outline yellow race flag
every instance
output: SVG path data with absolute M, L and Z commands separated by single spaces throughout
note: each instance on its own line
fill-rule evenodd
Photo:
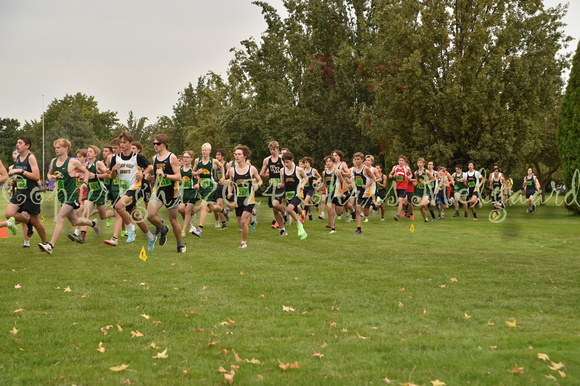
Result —
M 144 247 L 142 247 L 139 257 L 141 260 L 146 261 L 147 259 L 147 257 L 146 252 Z
M 413 223 L 410 228 L 410 230 L 413 234 L 415 231 L 415 229 Z

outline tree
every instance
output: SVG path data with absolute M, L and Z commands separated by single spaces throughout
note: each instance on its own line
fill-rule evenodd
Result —
M 580 43 L 579 43 L 573 59 L 572 67 L 565 95 L 562 100 L 560 113 L 558 117 L 559 130 L 557 136 L 557 143 L 561 159 L 565 185 L 570 195 L 574 200 L 567 200 L 568 207 L 575 211 L 576 213 L 580 213 L 580 204 L 578 199 L 580 191 Z
M 15 148 L 15 145 L 19 136 L 23 134 L 19 131 L 20 124 L 18 120 L 9 118 L 0 118 L 0 158 L 3 162 L 6 167 L 12 164 L 12 154 Z
M 388 145 L 387 152 L 391 158 L 402 152 L 415 159 L 421 156 L 442 163 L 466 162 L 472 158 L 479 167 L 488 167 L 497 162 L 507 172 L 517 170 L 530 163 L 541 146 L 542 133 L 558 103 L 562 85 L 560 75 L 568 60 L 557 53 L 569 39 L 562 34 L 562 19 L 566 8 L 544 9 L 541 1 L 490 1 L 456 0 L 429 1 L 377 0 L 378 10 L 371 26 L 374 42 L 364 54 L 367 64 L 363 68 L 372 78 L 370 85 L 376 93 L 376 103 L 369 111 L 369 118 L 377 138 Z

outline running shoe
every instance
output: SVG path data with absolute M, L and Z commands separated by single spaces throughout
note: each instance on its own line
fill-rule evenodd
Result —
M 120 234 L 121 237 L 128 237 L 128 234 L 129 232 L 125 230 L 122 230 Z
M 364 221 L 366 223 L 368 223 L 369 219 L 368 221 L 368 218 L 365 218 Z
M 241 248 L 247 248 L 247 244 L 245 242 L 241 242 L 240 246 L 238 247 Z
M 326 224 L 326 228 L 327 228 L 331 229 L 332 227 L 331 228 L 330 224 Z
M 30 245 L 29 244 L 25 244 L 24 243 L 23 248 L 30 248 Z
M 167 239 L 167 235 L 169 231 L 168 227 L 164 226 L 160 233 L 159 244 L 160 246 L 164 246 L 166 243 Z
M 380 221 L 385 221 L 384 217 L 381 217 Z
M 17 230 L 16 226 L 16 222 L 14 217 L 10 217 L 8 220 L 11 222 L 11 226 L 10 226 L 7 228 L 11 231 L 12 235 L 16 235 Z
M 302 224 L 299 224 L 297 227 L 298 232 L 298 236 L 301 236 L 304 232 L 305 234 L 304 228 Z
M 80 236 L 73 233 L 68 233 L 67 237 L 70 238 L 68 239 L 74 242 L 78 242 L 78 237 Z
M 186 234 L 185 231 L 183 231 L 181 232 L 182 238 L 185 237 Z
M 284 229 L 283 228 L 280 232 L 280 236 L 287 236 L 288 234 L 286 230 Z
M 228 228 L 226 224 L 223 224 L 220 228 L 220 230 L 226 230 Z
M 183 246 L 177 246 L 177 253 L 185 253 L 186 251 L 186 246 L 182 245 Z
M 414 215 L 410 215 L 409 219 L 410 217 L 410 220 L 414 220 Z
M 304 231 L 300 237 L 300 240 L 302 240 L 306 239 L 308 235 L 307 235 L 306 231 L 305 233 Z
M 99 226 L 97 218 L 92 221 L 94 222 L 93 229 L 95 233 L 96 237 L 100 237 L 101 233 L 101 230 Z
M 250 232 L 254 233 L 256 230 L 256 228 L 257 222 L 255 221 L 251 223 L 250 226 Z
M 351 222 L 351 217 L 352 216 L 349 215 L 345 216 L 345 222 Z
M 313 221 L 313 216 L 311 213 L 308 215 L 309 221 Z
M 284 222 L 285 227 L 289 227 L 291 225 L 292 221 L 292 217 L 288 215 L 287 217 L 286 215 L 285 224 Z
M 436 218 L 432 218 L 431 221 L 431 222 L 435 222 L 436 220 Z
M 221 228 L 221 225 L 219 221 L 216 221 L 215 224 L 214 228 L 215 227 L 217 229 Z
M 148 241 L 148 251 L 153 251 L 155 246 L 155 243 L 157 240 L 158 239 L 157 236 L 153 236 L 153 239 Z
M 230 216 L 229 215 L 230 209 L 226 207 L 224 215 L 226 219 L 226 221 L 229 221 L 230 220 Z
M 451 217 L 454 217 L 455 218 L 460 216 L 458 211 L 456 211 L 454 215 Z
M 400 216 L 399 215 L 395 215 L 394 218 L 395 221 L 399 221 Z
M 162 229 L 164 225 L 164 221 L 162 220 L 161 219 L 162 225 L 162 227 L 160 228 L 156 228 L 155 233 L 155 235 L 157 235 L 161 232 L 161 228 Z M 193 222 L 193 219 L 192 220 Z
M 468 214 L 466 211 L 464 214 L 465 219 L 466 218 L 468 218 Z
M 279 226 L 278 222 L 274 222 L 271 227 L 275 229 L 279 228 Z
M 362 231 L 357 229 L 353 234 L 354 235 L 362 235 Z
M 135 241 L 136 237 L 136 231 L 131 231 L 133 232 L 128 232 L 128 237 L 126 241 L 126 243 L 131 243 Z
M 190 231 L 190 233 L 196 236 L 201 238 L 202 236 L 202 231 L 203 230 L 199 229 L 194 228 L 194 229 Z
M 34 229 L 32 225 L 30 219 L 27 224 L 27 235 L 30 239 L 34 234 Z
M 80 244 L 84 244 L 85 242 L 85 237 L 81 236 L 83 235 L 78 235 L 78 240 L 77 240 Z
M 49 243 L 48 242 L 46 243 L 39 243 L 38 245 L 41 250 L 41 251 L 46 252 L 50 254 L 52 254 L 53 250 L 53 246 Z
M 109 227 L 111 226 L 113 217 L 109 217 L 108 219 L 107 217 L 106 226 Z
M 306 221 L 306 215 L 304 211 L 302 212 L 301 221 L 302 223 Z
M 317 217 L 320 219 L 325 219 L 325 215 L 323 214 L 322 214 Z
M 334 229 L 330 231 L 330 234 L 335 234 L 336 233 L 336 229 L 335 231 Z
M 379 197 L 378 196 L 376 200 L 377 202 L 377 203 L 379 206 L 383 204 L 382 203 L 385 201 L 381 198 Z
M 117 246 L 118 244 L 118 243 L 117 239 L 113 239 L 113 238 L 109 240 L 104 240 L 104 243 L 111 246 Z

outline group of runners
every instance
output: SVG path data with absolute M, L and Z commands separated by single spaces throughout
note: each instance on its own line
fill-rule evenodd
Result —
M 350 168 L 340 149 L 325 157 L 325 169 L 319 173 L 314 167 L 314 159 L 306 156 L 295 163 L 294 155 L 275 141 L 268 143 L 270 155 L 263 160 L 260 171 L 251 165 L 249 148 L 240 144 L 234 148 L 232 160 L 227 160 L 227 151 L 218 149 L 212 158 L 210 143 L 203 144 L 198 159 L 192 150 L 179 155 L 169 152 L 169 138 L 164 134 L 156 135 L 153 140 L 155 155 L 151 162 L 141 154 L 142 144 L 134 141 L 130 133 L 124 132 L 101 151 L 96 145 L 77 151 L 74 158 L 70 157 L 71 143 L 64 138 L 54 141 L 55 158 L 50 162 L 48 179 L 56 183 L 58 201 L 61 205 L 50 242 L 39 216 L 42 199 L 38 164 L 30 149 L 32 142 L 28 137 L 18 137 L 13 164 L 7 171 L 0 161 L 0 184 L 9 179 L 10 202 L 6 210 L 6 221 L 0 223 L 16 235 L 16 224 L 23 224 L 24 247 L 30 247 L 30 239 L 36 230 L 41 240 L 38 246 L 44 252 L 52 253 L 61 234 L 66 218 L 76 229 L 68 235 L 69 240 L 83 244 L 90 226 L 98 237 L 102 234 L 97 217 L 114 225 L 112 237 L 103 241 L 110 246 L 118 246 L 121 235 L 127 236 L 126 243 L 135 242 L 138 226 L 148 240 L 148 250 L 153 250 L 156 244 L 166 245 L 169 225 L 176 240 L 178 254 L 186 251 L 183 241 L 187 231 L 197 237 L 202 237 L 207 216 L 213 214 L 216 228 L 226 230 L 231 211 L 235 213 L 241 236 L 240 248 L 246 248 L 248 235 L 256 229 L 256 193 L 266 179 L 268 185 L 263 192 L 273 213 L 272 228 L 278 228 L 280 236 L 287 236 L 289 227 L 294 220 L 300 240 L 308 237 L 304 225 L 307 217 L 312 221 L 315 209 L 332 234 L 336 233 L 336 221 L 344 215 L 347 222 L 356 221 L 355 235 L 362 235 L 362 223 L 375 211 L 384 222 L 388 178 L 394 181 L 397 203 L 396 222 L 405 217 L 414 220 L 414 208 L 418 206 L 424 222 L 436 221 L 435 208 L 441 221 L 445 218 L 445 211 L 450 207 L 456 209 L 453 217 L 468 216 L 468 208 L 477 221 L 476 209 L 482 206 L 481 193 L 486 182 L 471 160 L 465 172 L 462 165 L 456 165 L 454 173 L 450 174 L 445 165 L 434 166 L 434 162 L 419 158 L 415 171 L 406 157 L 400 156 L 387 176 L 379 163 L 375 165 L 374 156 L 354 153 Z M 511 179 L 506 180 L 496 164 L 488 180 L 492 204 L 496 213 L 503 210 L 511 192 Z M 535 212 L 534 196 L 541 186 L 530 167 L 523 185 L 530 213 Z M 168 209 L 168 226 L 158 214 L 162 206 Z M 199 226 L 192 225 L 199 211 Z M 150 231 L 148 223 L 154 226 L 154 232 Z M 141 199 L 145 205 L 137 206 Z

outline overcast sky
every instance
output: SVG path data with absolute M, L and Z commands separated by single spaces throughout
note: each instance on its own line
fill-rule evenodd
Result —
M 130 109 L 138 117 L 147 116 L 152 124 L 161 115 L 172 116 L 172 106 L 178 101 L 178 93 L 210 70 L 223 75 L 232 57 L 231 48 L 240 46 L 239 42 L 250 37 L 259 39 L 266 26 L 258 6 L 252 5 L 250 0 L 99 0 L 0 0 L 0 117 L 15 118 L 22 124 L 27 120 L 40 119 L 42 112 L 42 95 L 45 107 L 52 101 L 77 92 L 95 96 L 101 110 L 117 111 L 121 122 L 126 122 Z M 580 35 L 580 1 L 573 0 L 566 21 L 568 25 L 567 33 L 577 39 Z M 276 8 L 282 10 L 282 0 L 266 0 Z M 561 0 L 545 0 L 545 5 L 554 6 Z M 578 41 L 574 39 L 568 50 L 575 50 Z

